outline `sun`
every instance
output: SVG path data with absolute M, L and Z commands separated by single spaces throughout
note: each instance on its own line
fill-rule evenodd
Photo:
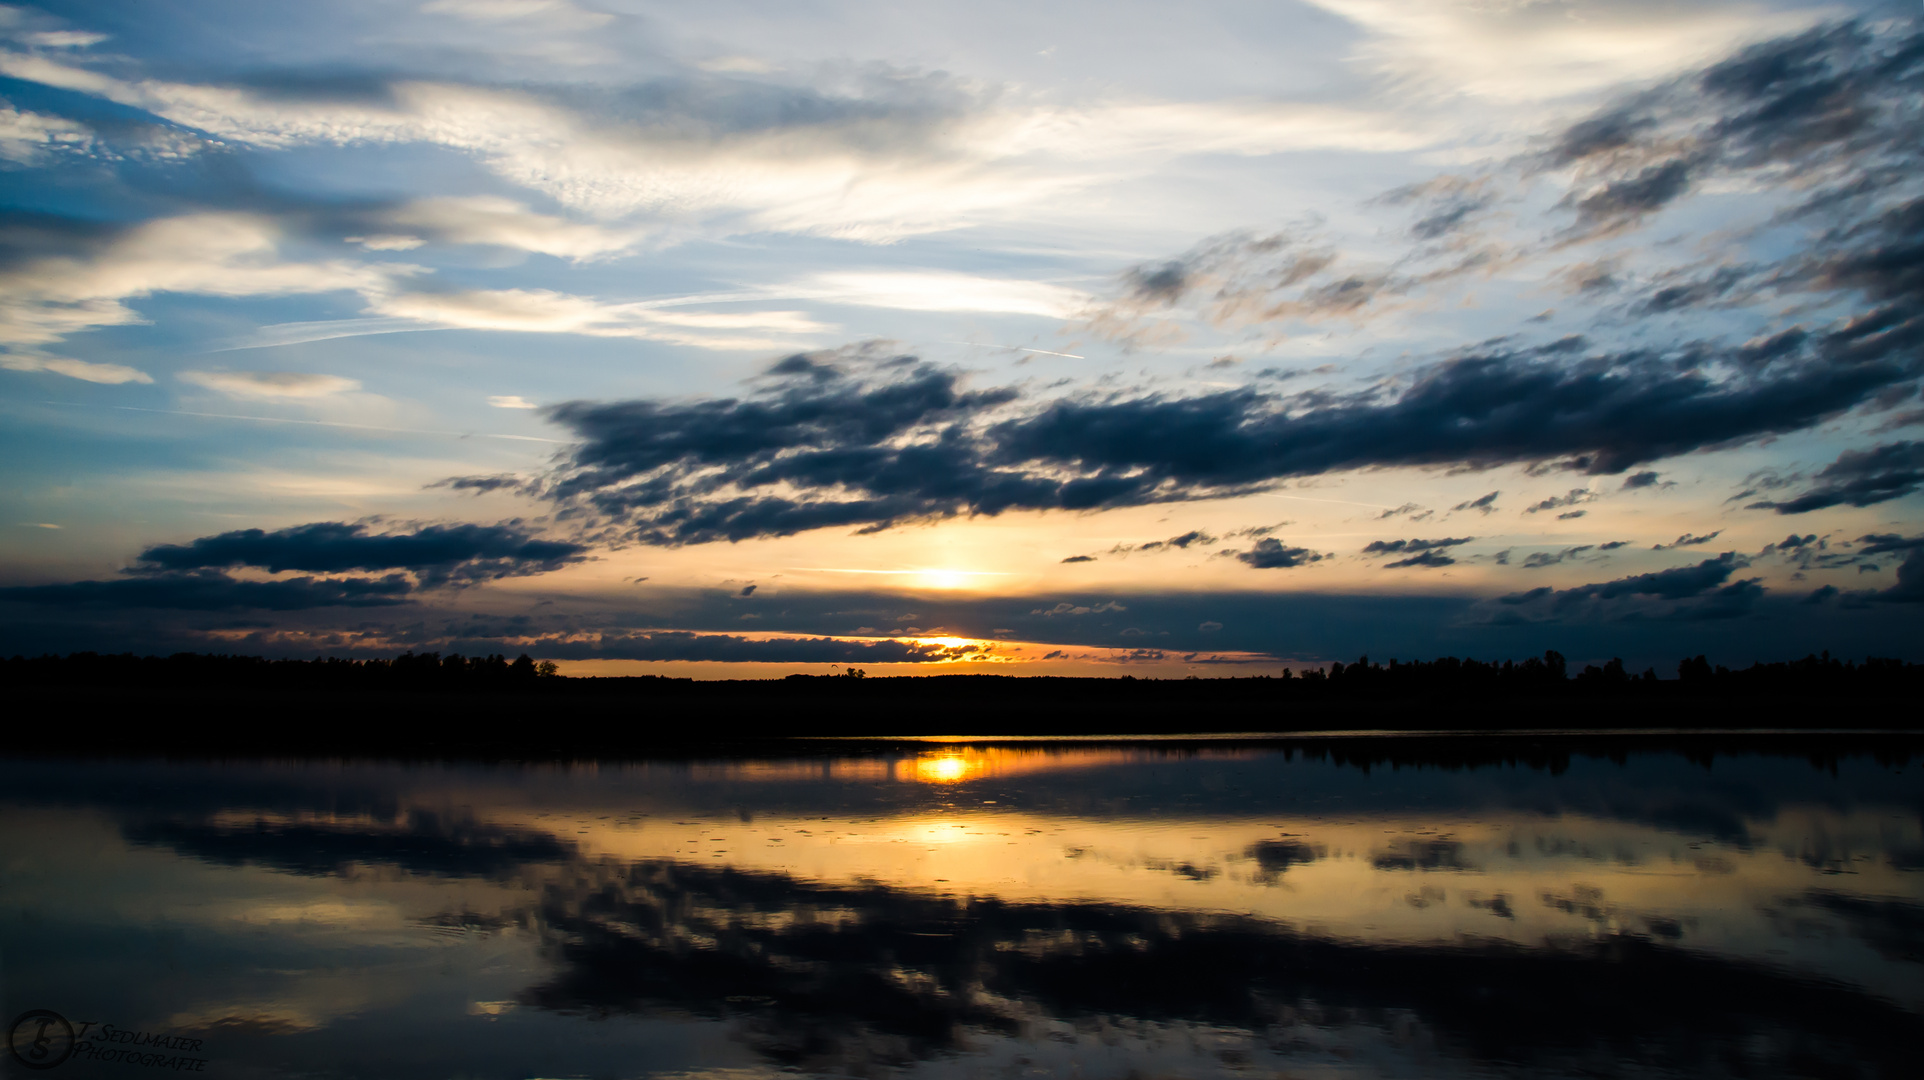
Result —
M 973 575 L 967 571 L 951 569 L 928 569 L 921 572 L 922 581 L 929 587 L 948 590 L 965 588 Z

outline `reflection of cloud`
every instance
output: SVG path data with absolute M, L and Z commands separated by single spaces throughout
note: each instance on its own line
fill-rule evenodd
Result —
M 1379 870 L 1438 870 L 1475 871 L 1480 869 L 1464 860 L 1462 842 L 1439 839 L 1404 838 L 1391 843 L 1387 849 L 1372 855 L 1372 865 Z
M 417 810 L 398 820 L 350 822 L 286 821 L 264 818 L 252 822 L 184 821 L 163 820 L 127 825 L 123 831 L 130 844 L 171 848 L 184 855 L 225 866 L 260 865 L 291 873 L 314 876 L 341 875 L 356 865 L 391 866 L 421 875 L 500 877 L 533 863 L 557 862 L 569 856 L 573 846 L 546 833 L 442 817 L 430 812 Z
M 1425 1070 L 1484 1067 L 1493 1058 L 1543 1067 L 1579 1058 L 1633 1069 L 1672 1064 L 1682 1051 L 1730 1056 L 1761 1073 L 1782 1073 L 1793 1048 L 1815 1039 L 1853 1060 L 1895 1063 L 1909 1056 L 1913 1018 L 1902 1008 L 1847 986 L 1657 943 L 1669 926 L 1549 949 L 1477 944 L 1374 945 L 1298 932 L 1254 917 L 1087 902 L 967 901 L 868 883 L 838 886 L 772 873 L 658 860 L 586 866 L 545 893 L 539 919 L 557 966 L 521 999 L 538 1008 L 595 1015 L 669 1013 L 733 1019 L 737 1038 L 785 1067 L 812 1072 L 863 1073 L 880 1064 L 937 1058 L 983 1038 L 1025 1034 L 1050 1021 L 1205 1025 L 1214 1030 L 1328 1035 L 1335 1013 L 1394 1014 L 1428 1029 L 1435 1058 Z M 1210 869 L 1170 862 L 1172 872 L 1206 878 Z

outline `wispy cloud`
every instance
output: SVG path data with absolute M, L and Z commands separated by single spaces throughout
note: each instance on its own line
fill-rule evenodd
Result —
M 238 398 L 247 399 L 304 399 L 325 397 L 360 390 L 361 384 L 356 380 L 324 374 L 277 372 L 184 371 L 176 376 L 183 381 Z

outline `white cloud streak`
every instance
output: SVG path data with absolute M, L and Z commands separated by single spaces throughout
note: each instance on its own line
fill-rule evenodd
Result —
M 359 390 L 362 384 L 356 380 L 333 375 L 287 372 L 244 372 L 184 371 L 176 375 L 180 380 L 237 398 L 263 400 L 306 399 L 325 397 Z

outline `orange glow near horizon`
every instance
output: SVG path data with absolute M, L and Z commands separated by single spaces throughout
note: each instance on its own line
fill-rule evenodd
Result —
M 972 761 L 965 757 L 953 754 L 944 754 L 939 756 L 921 757 L 914 762 L 914 778 L 925 783 L 938 784 L 948 784 L 962 781 L 977 773 L 984 771 L 987 763 L 979 760 Z

